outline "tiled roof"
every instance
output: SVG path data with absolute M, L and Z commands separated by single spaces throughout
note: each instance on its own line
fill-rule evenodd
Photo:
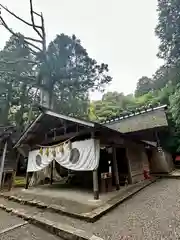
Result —
M 119 131 L 123 133 L 127 133 L 141 131 L 143 130 L 168 127 L 168 124 L 165 110 L 167 106 L 165 104 L 164 106 L 160 106 L 155 108 L 145 109 L 138 112 L 135 112 L 128 115 L 122 116 L 119 117 L 105 122 L 104 125 L 114 130 Z
M 166 109 L 167 107 L 167 105 L 161 105 L 161 106 L 149 108 L 144 107 L 142 111 L 142 108 L 141 110 L 137 110 L 125 115 L 120 115 L 119 117 L 115 117 L 109 120 L 107 120 L 104 122 L 101 123 L 104 124 L 108 124 L 116 122 L 120 122 L 118 121 L 129 118 L 142 114 L 149 112 L 150 112 L 160 109 Z

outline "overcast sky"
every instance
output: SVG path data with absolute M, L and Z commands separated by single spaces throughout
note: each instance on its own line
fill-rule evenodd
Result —
M 103 62 L 109 64 L 110 73 L 113 78 L 112 83 L 105 90 L 125 92 L 125 94 L 132 93 L 135 89 L 138 78 L 145 75 L 151 77 L 155 71 L 162 62 L 156 56 L 158 49 L 158 41 L 154 34 L 154 29 L 157 23 L 157 17 L 156 8 L 157 0 L 132 0 L 130 1 L 124 0 L 40 0 L 34 0 L 35 10 L 43 12 L 45 20 L 48 43 L 58 34 L 63 33 L 70 35 L 74 34 L 81 39 L 83 45 L 87 50 L 90 56 L 94 58 L 99 62 Z M 29 0 L 0 0 L 0 2 L 24 18 L 29 20 Z M 7 15 L 3 11 L 3 15 L 11 27 L 15 30 L 30 36 L 34 36 L 31 30 Z M 9 33 L 0 26 L 0 49 L 4 46 L 5 42 L 9 37 Z M 92 98 L 99 98 L 101 94 L 95 93 Z

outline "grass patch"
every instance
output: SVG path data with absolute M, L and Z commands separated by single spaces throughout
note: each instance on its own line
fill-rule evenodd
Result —
M 23 186 L 24 186 L 26 182 L 25 179 L 25 177 L 15 177 L 14 187 L 15 186 L 20 186 L 18 187 Z

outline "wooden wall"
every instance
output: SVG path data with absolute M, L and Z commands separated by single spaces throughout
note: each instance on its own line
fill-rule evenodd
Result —
M 127 157 L 129 162 L 131 178 L 132 178 L 132 183 L 136 183 L 140 181 L 144 180 L 144 172 L 143 174 L 144 169 L 149 170 L 149 166 L 148 159 L 146 154 L 145 149 L 143 145 L 139 145 L 134 143 L 130 143 L 127 147 Z

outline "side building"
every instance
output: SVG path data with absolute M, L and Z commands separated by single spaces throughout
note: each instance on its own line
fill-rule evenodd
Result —
M 154 146 L 154 148 L 150 148 L 146 149 L 146 154 L 148 157 L 149 164 L 151 173 L 170 173 L 174 168 L 174 166 L 171 154 L 166 151 L 162 148 L 161 143 L 161 139 L 168 138 L 169 134 L 168 122 L 166 115 L 167 106 L 163 105 L 155 108 L 150 108 L 135 112 L 125 116 L 121 116 L 118 118 L 105 122 L 104 125 L 114 130 L 119 131 L 125 134 L 125 135 L 134 139 L 139 139 L 144 142 L 148 143 Z M 132 146 L 130 152 L 131 155 L 134 155 L 134 151 L 139 151 Z M 134 169 L 138 168 L 136 165 L 137 161 L 132 163 Z

